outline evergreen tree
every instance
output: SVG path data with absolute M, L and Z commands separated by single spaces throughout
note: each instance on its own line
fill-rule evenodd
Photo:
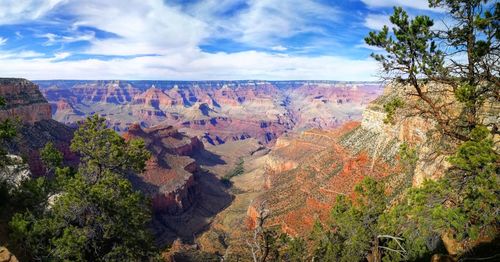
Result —
M 0 123 L 0 172 L 3 172 L 4 168 L 10 164 L 10 159 L 7 155 L 7 151 L 4 149 L 3 145 L 6 140 L 13 138 L 16 134 L 15 126 L 13 124 L 8 118 Z M 10 196 L 11 186 L 9 182 L 7 181 L 6 177 L 0 177 L 0 220 L 5 215 L 3 214 L 6 210 L 6 206 L 10 201 Z M 0 97 L 0 109 L 6 106 L 6 100 L 2 97 Z
M 55 148 L 55 147 L 52 142 L 48 142 L 40 152 L 40 157 L 45 167 L 48 174 L 52 174 L 58 168 L 62 167 L 63 158 L 63 154 Z
M 0 168 L 2 169 L 6 166 L 10 164 L 10 160 L 7 156 L 7 152 L 4 147 L 4 143 L 8 140 L 13 138 L 16 134 L 16 127 L 15 123 L 11 120 L 10 119 L 6 119 L 0 122 L 0 144 L 3 146 L 0 146 Z M 4 98 L 0 96 L 0 109 L 2 109 L 6 106 L 6 102 Z
M 355 196 L 353 201 L 348 196 L 340 195 L 337 198 L 331 214 L 331 220 L 325 227 L 317 221 L 314 226 L 310 238 L 312 241 L 312 256 L 315 261 L 361 261 L 367 257 L 371 257 L 371 261 L 379 261 L 383 254 L 392 252 L 403 253 L 403 251 L 383 246 L 388 242 L 386 238 L 395 238 L 389 235 L 384 235 L 380 227 L 379 220 L 384 212 L 388 203 L 388 197 L 386 196 L 384 183 L 377 181 L 372 178 L 368 177 L 355 186 Z
M 486 101 L 498 101 L 500 84 L 499 77 L 500 67 L 498 62 L 500 58 L 499 30 L 500 10 L 499 2 L 483 0 L 429 0 L 430 6 L 444 8 L 453 20 L 447 25 L 448 30 L 440 31 L 431 29 L 434 24 L 432 19 L 424 15 L 410 19 L 407 13 L 400 7 L 395 7 L 390 20 L 394 27 L 391 34 L 387 25 L 379 32 L 370 32 L 365 43 L 384 49 L 385 53 L 373 53 L 373 57 L 382 64 L 384 71 L 390 78 L 413 87 L 415 94 L 420 100 L 414 107 L 424 116 L 431 118 L 437 122 L 440 131 L 447 136 L 462 141 L 466 141 L 470 139 L 469 133 L 474 129 L 476 125 L 481 124 L 480 109 Z M 447 95 L 448 90 L 444 88 L 430 92 L 425 86 L 432 82 L 439 83 L 450 87 L 457 100 L 463 107 L 463 112 L 457 118 L 449 112 L 450 108 L 443 103 L 442 97 L 431 94 Z M 498 132 L 498 128 L 493 122 L 491 128 L 492 132 Z M 461 62 L 457 57 L 462 55 L 467 58 L 465 62 Z
M 132 188 L 131 183 L 123 177 L 131 170 L 140 171 L 149 155 L 141 141 L 125 141 L 117 134 L 103 126 L 104 119 L 97 117 L 90 117 L 76 132 L 71 148 L 80 154 L 82 161 L 76 174 L 71 174 L 68 170 L 56 166 L 60 164 L 59 154 L 49 144 L 42 150 L 44 162 L 55 167 L 56 176 L 64 179 L 63 183 L 59 183 L 58 193 L 51 193 L 46 204 L 40 209 L 30 210 L 15 215 L 10 223 L 13 232 L 11 236 L 34 260 L 41 261 L 146 261 L 156 257 L 152 238 L 148 229 L 148 224 L 151 219 L 150 208 L 143 196 Z
M 98 181 L 105 171 L 110 171 L 124 175 L 130 172 L 141 172 L 145 167 L 145 161 L 149 158 L 150 154 L 145 147 L 144 141 L 140 140 L 135 140 L 125 141 L 118 133 L 106 127 L 106 120 L 96 115 L 94 115 L 86 120 L 75 133 L 71 145 L 71 150 L 79 154 L 81 163 L 79 168 L 81 173 L 85 173 L 85 177 L 92 182 Z
M 435 181 L 425 181 L 421 187 L 409 189 L 381 218 L 381 229 L 403 238 L 410 259 L 416 259 L 435 249 L 440 237 L 445 237 L 459 243 L 463 248 L 458 255 L 463 255 L 481 237 L 494 237 L 498 235 L 499 192 L 500 188 L 498 179 L 499 157 L 492 139 L 492 135 L 498 135 L 498 122 L 485 122 L 481 115 L 485 103 L 498 103 L 500 83 L 499 78 L 500 40 L 500 5 L 497 1 L 477 0 L 429 0 L 430 7 L 443 8 L 449 15 L 452 21 L 448 25 L 446 30 L 432 30 L 433 22 L 428 16 L 417 16 L 412 20 L 402 8 L 395 8 L 390 20 L 394 27 L 391 34 L 386 25 L 381 32 L 371 32 L 366 39 L 367 43 L 384 49 L 384 53 L 371 55 L 382 64 L 384 71 L 398 82 L 411 86 L 418 98 L 414 108 L 423 116 L 430 118 L 437 123 L 439 131 L 447 137 L 454 139 L 452 155 L 448 160 L 453 166 L 448 170 L 443 178 Z M 392 103 L 386 107 L 389 119 L 397 109 Z M 431 83 L 439 83 L 438 89 L 430 91 L 425 87 Z M 443 95 L 450 99 L 456 99 L 450 103 L 444 103 Z M 460 114 L 454 114 L 451 110 L 461 110 Z M 401 243 L 393 241 L 390 245 L 395 246 Z M 459 56 L 464 56 L 465 60 L 455 59 Z

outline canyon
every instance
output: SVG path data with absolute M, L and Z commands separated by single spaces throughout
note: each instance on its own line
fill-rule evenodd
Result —
M 54 120 L 71 125 L 83 119 L 88 115 L 96 113 L 108 118 L 110 127 L 119 132 L 125 132 L 132 124 L 137 123 L 144 127 L 150 127 L 161 123 L 171 125 L 191 136 L 198 136 L 205 143 L 216 145 L 231 141 L 253 138 L 265 145 L 273 145 L 279 136 L 288 132 L 313 128 L 334 128 L 347 121 L 360 119 L 363 108 L 383 91 L 380 83 L 366 82 L 300 81 L 119 81 L 37 81 L 43 94 L 52 105 Z
M 379 83 L 343 83 L 323 81 L 290 81 L 286 82 L 248 81 L 193 82 L 150 81 L 39 81 L 40 87 L 24 79 L 0 79 L 0 95 L 6 99 L 6 106 L 0 113 L 0 119 L 10 119 L 20 122 L 19 135 L 6 145 L 9 152 L 26 156 L 33 176 L 42 175 L 44 170 L 37 152 L 50 140 L 64 155 L 67 165 L 74 165 L 79 158 L 70 152 L 69 146 L 74 130 L 87 115 L 98 114 L 106 118 L 109 126 L 119 132 L 127 140 L 141 138 L 152 155 L 143 173 L 128 175 L 132 184 L 151 199 L 154 215 L 152 223 L 157 245 L 173 247 L 162 255 L 166 258 L 204 254 L 215 260 L 214 254 L 249 257 L 246 241 L 250 238 L 257 219 L 259 205 L 264 202 L 270 211 L 268 226 L 276 227 L 291 236 L 305 236 L 316 221 L 326 221 L 335 199 L 339 194 L 353 197 L 353 186 L 367 176 L 390 181 L 389 193 L 397 195 L 402 188 L 420 185 L 424 180 L 439 178 L 449 166 L 446 152 L 436 152 L 434 148 L 440 138 L 433 131 L 435 123 L 416 114 L 409 117 L 395 115 L 393 124 L 387 124 L 384 105 L 396 97 L 405 98 L 405 112 L 411 112 L 415 99 L 407 87 L 392 83 L 382 89 Z M 419 158 L 409 172 L 399 157 L 400 147 L 403 143 L 416 147 Z M 486 122 L 497 123 L 500 110 L 498 103 L 487 103 L 483 115 Z M 233 175 L 236 166 L 242 169 Z M 450 112 L 460 112 L 450 107 Z
M 291 197 L 295 196 L 283 194 L 281 190 L 286 187 L 289 193 L 302 192 L 309 186 L 309 191 L 319 189 L 318 194 L 331 193 L 321 199 L 325 204 L 335 195 L 331 188 L 314 188 L 320 184 L 310 183 L 322 177 L 298 178 L 292 179 L 295 175 L 285 176 L 285 181 L 281 181 L 279 174 L 286 173 L 323 156 L 333 155 L 338 165 L 331 170 L 338 170 L 349 157 L 339 149 L 325 151 L 329 144 L 340 136 L 339 131 L 331 131 L 345 123 L 360 120 L 364 108 L 384 91 L 379 83 L 318 81 L 214 81 L 200 82 L 150 81 L 37 81 L 40 91 L 27 81 L 19 80 L 31 90 L 32 103 L 43 108 L 36 116 L 22 115 L 22 106 L 17 106 L 18 114 L 29 122 L 28 128 L 36 127 L 52 118 L 66 125 L 69 131 L 58 133 L 67 134 L 66 140 L 70 140 L 72 130 L 89 115 L 98 114 L 106 118 L 109 126 L 122 134 L 125 139 L 143 138 L 152 156 L 142 174 L 133 174 L 129 178 L 135 187 L 151 197 L 155 215 L 153 221 L 157 242 L 162 247 L 177 239 L 184 243 L 203 242 L 214 230 L 220 233 L 218 228 L 220 218 L 231 221 L 232 215 L 223 215 L 235 208 L 240 208 L 235 214 L 239 224 L 227 232 L 246 232 L 254 214 L 251 203 L 255 203 L 264 198 L 273 198 L 275 194 Z M 294 203 L 273 203 L 288 210 L 295 205 L 303 206 L 291 213 L 283 212 L 297 221 L 304 219 L 305 209 L 324 207 L 318 200 L 303 195 Z M 358 171 L 357 176 L 349 170 L 345 171 L 346 181 L 329 181 L 330 185 L 344 183 L 346 193 L 351 185 L 360 179 L 367 167 Z M 230 185 L 221 181 L 240 161 L 244 161 L 245 174 L 231 179 Z M 297 232 L 293 223 L 285 227 L 289 233 Z M 212 247 L 201 245 L 205 251 L 214 251 Z M 357 161 L 368 161 L 361 156 Z M 62 149 L 68 153 L 67 144 Z M 38 159 L 35 153 L 30 159 Z M 210 243 L 220 243 L 211 239 Z
M 277 228 L 291 236 L 308 237 L 316 221 L 323 222 L 330 220 L 330 211 L 338 195 L 345 195 L 351 198 L 355 197 L 353 190 L 354 186 L 366 177 L 387 181 L 387 193 L 396 200 L 405 188 L 421 186 L 424 180 L 441 178 L 450 167 L 448 159 L 451 153 L 438 149 L 442 136 L 436 129 L 435 122 L 416 113 L 410 114 L 416 110 L 415 104 L 419 102 L 410 87 L 392 83 L 385 87 L 383 94 L 371 102 L 364 110 L 360 121 L 350 121 L 334 129 L 311 129 L 279 137 L 271 152 L 262 156 L 245 158 L 245 173 L 233 179 L 233 186 L 239 191 L 232 205 L 217 215 L 210 229 L 202 234 L 199 239 L 201 249 L 211 253 L 225 254 L 226 257 L 236 258 L 243 254 L 249 255 L 248 241 L 252 239 L 253 229 L 258 221 L 259 211 L 263 204 L 270 216 L 266 219 L 266 228 Z M 483 106 L 481 118 L 484 123 L 499 123 L 500 104 L 494 101 Z M 395 115 L 393 123 L 386 123 L 386 112 L 383 106 L 396 97 L 404 99 L 405 104 L 400 110 L 406 113 Z M 418 158 L 411 165 L 401 159 L 401 147 L 404 143 L 414 149 Z M 458 243 L 445 238 L 444 243 L 449 253 L 454 254 L 463 247 Z M 455 104 L 448 104 L 450 115 L 461 111 Z M 497 133 L 493 138 L 496 144 L 500 141 L 500 137 Z M 430 91 L 437 86 L 429 85 Z
M 388 126 L 383 123 L 385 115 L 382 105 L 398 92 L 395 88 L 382 89 L 377 83 L 298 82 L 188 82 L 184 83 L 153 81 L 136 82 L 112 81 L 43 81 L 40 88 L 26 80 L 3 80 L 2 91 L 8 104 L 0 116 L 16 115 L 24 121 L 20 139 L 10 147 L 29 155 L 28 162 L 35 175 L 43 169 L 36 154 L 46 141 L 54 141 L 69 160 L 76 159 L 68 149 L 74 128 L 87 116 L 96 113 L 107 118 L 109 126 L 121 133 L 126 140 L 142 138 L 152 155 L 143 173 L 128 176 L 133 185 L 151 198 L 154 212 L 153 224 L 158 246 L 170 245 L 173 241 L 182 247 L 194 242 L 202 252 L 242 254 L 246 252 L 245 241 L 255 222 L 259 203 L 266 202 L 272 213 L 269 223 L 278 227 L 290 235 L 305 235 L 317 219 L 323 221 L 327 219 L 330 208 L 338 194 L 352 195 L 352 186 L 367 176 L 378 178 L 394 176 L 395 183 L 402 186 L 424 178 L 403 177 L 397 155 L 401 141 L 424 141 L 426 131 L 415 127 L 427 128 L 431 125 L 420 119 L 402 120 L 400 125 Z M 223 179 L 239 163 L 243 163 L 243 174 L 230 178 L 228 185 Z M 425 171 L 443 169 L 439 165 Z M 51 117 L 64 123 L 55 122 Z M 425 177 L 433 174 L 421 174 Z

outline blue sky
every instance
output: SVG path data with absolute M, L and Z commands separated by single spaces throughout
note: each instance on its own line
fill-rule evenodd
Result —
M 0 77 L 22 77 L 35 80 L 46 79 L 156 79 L 177 80 L 252 79 L 282 80 L 291 79 L 358 80 L 377 80 L 378 65 L 368 56 L 373 51 L 363 43 L 363 38 L 371 30 L 376 30 L 386 23 L 394 5 L 404 6 L 412 15 L 423 14 L 439 17 L 439 10 L 428 10 L 427 0 L 217 0 L 14 0 L 0 0 Z

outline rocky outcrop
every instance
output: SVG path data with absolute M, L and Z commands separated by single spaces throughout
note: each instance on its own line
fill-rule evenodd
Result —
M 160 109 L 160 106 L 164 107 L 171 106 L 175 103 L 173 99 L 166 94 L 160 89 L 153 86 L 152 87 L 148 89 L 143 93 L 136 95 L 133 99 L 132 103 L 136 104 L 140 104 L 148 106 L 150 106 L 156 109 Z
M 192 138 L 180 133 L 172 126 L 162 125 L 144 129 L 137 124 L 130 126 L 128 132 L 123 136 L 127 139 L 140 138 L 144 140 L 148 148 L 152 153 L 152 157 L 147 163 L 145 172 L 131 179 L 134 184 L 143 191 L 152 196 L 153 202 L 153 207 L 156 212 L 171 214 L 179 214 L 191 207 L 196 198 L 195 180 L 193 174 L 196 170 L 197 166 L 194 159 L 188 156 L 203 149 L 203 145 L 196 137 Z
M 251 221 L 255 219 L 255 207 L 262 201 L 266 201 L 272 213 L 271 223 L 280 225 L 284 231 L 292 235 L 306 233 L 316 218 L 327 219 L 327 214 L 337 195 L 342 194 L 351 196 L 354 185 L 368 175 L 376 178 L 389 177 L 388 190 L 395 195 L 399 189 L 411 186 L 419 186 L 425 179 L 436 179 L 442 176 L 451 165 L 446 160 L 450 153 L 444 150 L 438 150 L 443 138 L 440 132 L 436 132 L 436 123 L 421 116 L 416 110 L 417 100 L 409 87 L 391 84 L 386 87 L 384 94 L 369 104 L 364 111 L 362 121 L 348 123 L 332 131 L 314 130 L 302 132 L 300 136 L 281 137 L 272 151 L 268 156 L 266 190 L 249 208 L 248 215 Z M 417 151 L 418 160 L 412 170 L 403 169 L 400 159 L 400 146 L 404 142 Z M 404 106 L 395 114 L 393 123 L 383 123 L 387 116 L 383 105 L 397 97 L 404 101 Z M 498 116 L 498 103 L 487 104 L 484 115 L 485 121 L 495 121 L 494 115 Z M 450 99 L 446 97 L 440 97 L 449 108 L 447 110 L 451 116 L 461 113 L 456 103 L 448 103 Z M 444 87 L 430 84 L 427 88 L 433 94 L 432 90 Z M 448 143 L 453 147 L 453 142 Z
M 422 117 L 416 110 L 414 105 L 418 102 L 417 98 L 413 95 L 410 87 L 392 83 L 384 89 L 384 94 L 372 102 L 363 112 L 363 118 L 360 128 L 348 135 L 342 142 L 344 146 L 351 148 L 352 151 L 366 150 L 374 161 L 383 161 L 387 163 L 393 163 L 397 158 L 399 147 L 402 143 L 406 143 L 417 150 L 419 160 L 417 161 L 412 180 L 414 185 L 418 186 L 426 179 L 435 179 L 443 175 L 450 165 L 446 160 L 449 155 L 436 149 L 438 142 L 441 137 L 439 133 L 436 129 L 436 123 L 429 119 Z M 386 116 L 383 105 L 396 98 L 398 98 L 405 102 L 403 108 L 400 108 L 394 119 L 393 123 L 383 123 Z M 461 111 L 456 106 L 457 103 L 450 103 L 448 110 L 449 114 L 457 114 Z M 430 90 L 444 87 L 431 84 L 427 88 Z M 447 101 L 447 97 L 441 97 L 441 100 Z M 438 95 L 443 96 L 443 92 Z
M 4 98 L 6 102 L 6 106 L 0 110 L 0 120 L 9 119 L 13 119 L 20 122 L 17 131 L 16 137 L 7 142 L 5 146 L 10 153 L 26 157 L 27 162 L 33 175 L 39 176 L 44 174 L 44 168 L 39 156 L 39 150 L 44 147 L 47 142 L 52 142 L 64 155 L 66 164 L 74 165 L 77 160 L 76 155 L 70 152 L 69 147 L 73 134 L 73 129 L 53 120 L 52 121 L 51 106 L 43 96 L 35 84 L 25 79 L 0 79 L 0 96 Z
M 49 120 L 52 118 L 50 106 L 39 90 L 37 85 L 29 81 L 24 79 L 4 78 L 0 78 L 0 96 L 5 99 L 6 104 L 0 111 L 0 120 L 8 119 L 9 118 L 13 119 L 17 118 L 23 123 L 28 123 L 32 124 L 39 121 L 45 120 Z
M 18 260 L 15 255 L 14 255 L 5 247 L 1 246 L 0 249 L 0 262 L 18 262 Z
M 154 214 L 153 225 L 158 245 L 162 246 L 180 238 L 189 241 L 193 241 L 193 236 L 207 227 L 215 215 L 228 205 L 231 201 L 232 197 L 217 177 L 199 166 L 203 164 L 211 165 L 217 156 L 205 150 L 202 142 L 196 137 L 190 137 L 170 125 L 160 125 L 149 128 L 143 128 L 138 124 L 132 124 L 124 135 L 126 140 L 140 138 L 144 140 L 148 150 L 152 153 L 152 157 L 148 160 L 145 171 L 141 174 L 131 175 L 129 178 L 134 186 L 151 197 Z
M 22 182 L 30 178 L 31 174 L 28 167 L 20 156 L 12 155 L 7 155 L 7 166 L 2 167 L 0 170 L 0 181 L 4 181 L 12 187 L 16 188 L 20 186 Z

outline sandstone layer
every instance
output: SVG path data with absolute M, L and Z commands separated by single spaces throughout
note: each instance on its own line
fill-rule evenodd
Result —
M 278 137 L 294 130 L 304 130 L 312 128 L 331 128 L 336 127 L 347 121 L 359 120 L 364 107 L 382 92 L 381 84 L 366 82 L 302 81 L 209 81 L 205 82 L 173 81 L 38 81 L 45 96 L 54 107 L 53 118 L 67 124 L 73 124 L 90 114 L 97 113 L 107 118 L 111 127 L 123 133 L 136 121 L 143 127 L 150 127 L 161 123 L 171 125 L 193 136 L 199 136 L 204 143 L 217 145 L 232 141 L 254 138 L 266 145 L 272 145 Z

